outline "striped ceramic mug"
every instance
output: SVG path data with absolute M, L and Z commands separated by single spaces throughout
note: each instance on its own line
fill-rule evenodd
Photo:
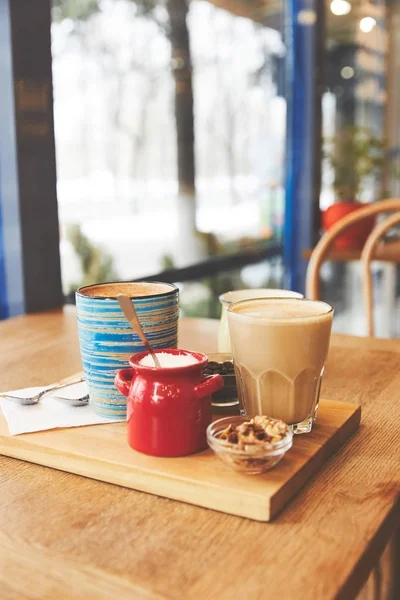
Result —
M 79 288 L 76 293 L 76 299 L 79 339 L 82 364 L 89 389 L 91 402 L 97 414 L 103 417 L 120 419 L 126 417 L 126 398 L 115 388 L 114 379 L 117 371 L 127 366 L 131 355 L 145 350 L 143 343 L 134 332 L 123 314 L 116 298 L 119 293 L 128 294 L 132 299 L 140 322 L 147 338 L 154 348 L 176 348 L 179 310 L 179 291 L 175 285 L 155 282 L 141 282 L 139 283 L 104 283 Z

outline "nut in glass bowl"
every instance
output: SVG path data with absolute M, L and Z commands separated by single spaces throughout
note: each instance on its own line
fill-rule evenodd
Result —
M 223 462 L 236 471 L 248 474 L 258 474 L 272 469 L 292 446 L 293 435 L 291 429 L 282 421 L 265 417 L 255 417 L 250 420 L 245 416 L 230 416 L 216 421 L 209 425 L 207 432 L 207 440 L 210 447 Z M 267 432 L 272 432 L 279 431 L 276 436 L 271 437 Z M 263 437 L 260 432 L 264 431 L 264 439 L 257 439 Z M 250 434 L 247 438 L 245 434 Z

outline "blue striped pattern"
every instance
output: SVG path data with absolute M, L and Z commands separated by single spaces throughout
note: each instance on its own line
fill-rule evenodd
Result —
M 76 298 L 79 338 L 81 355 L 85 377 L 88 383 L 91 401 L 98 415 L 117 419 L 126 418 L 126 399 L 114 386 L 115 373 L 120 369 L 127 367 L 130 356 L 146 349 L 140 339 L 133 331 L 122 312 L 117 301 L 111 298 L 100 298 L 87 296 L 77 291 Z M 179 293 L 177 288 L 171 285 L 171 293 L 158 296 L 143 296 L 133 300 L 136 311 L 147 339 L 156 348 L 175 348 L 177 344 L 177 336 L 179 309 Z

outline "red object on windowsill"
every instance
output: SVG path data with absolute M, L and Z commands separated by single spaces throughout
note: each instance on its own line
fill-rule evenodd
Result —
M 208 361 L 207 356 L 194 352 L 176 349 L 162 349 L 155 352 L 176 355 L 189 355 L 196 359 L 196 363 L 184 366 L 155 368 L 138 364 L 149 352 L 134 354 L 130 359 L 131 368 L 123 369 L 118 372 L 115 379 L 115 385 L 127 398 L 128 443 L 132 448 L 145 454 L 162 457 L 172 457 L 189 455 L 207 449 L 206 430 L 212 419 L 211 395 L 223 387 L 223 380 L 220 374 L 206 377 L 201 373 Z
M 336 239 L 332 246 L 337 249 L 358 249 L 362 248 L 375 225 L 375 216 L 364 219 L 353 225 Z M 322 223 L 324 231 L 327 231 L 335 224 L 348 214 L 362 208 L 366 205 L 358 202 L 340 202 L 332 205 L 322 212 Z

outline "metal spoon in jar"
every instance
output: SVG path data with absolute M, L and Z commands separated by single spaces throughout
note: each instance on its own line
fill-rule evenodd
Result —
M 125 294 L 117 294 L 117 300 L 125 316 L 131 325 L 135 332 L 140 338 L 152 357 L 156 368 L 161 368 L 160 363 L 152 347 L 146 338 L 138 318 L 133 304 L 129 296 Z

